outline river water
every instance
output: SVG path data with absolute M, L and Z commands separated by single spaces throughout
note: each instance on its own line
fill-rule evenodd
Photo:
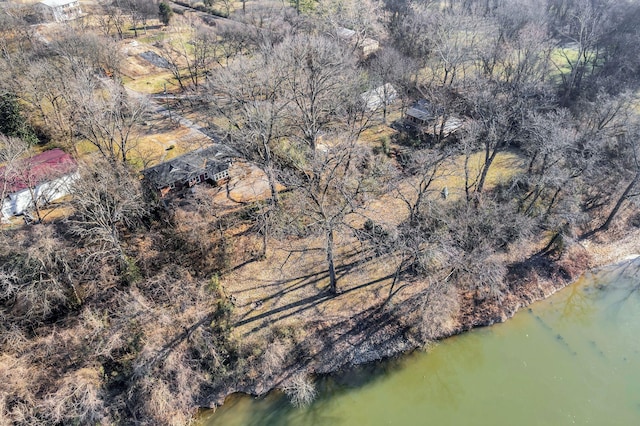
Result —
M 399 359 L 361 368 L 319 380 L 319 398 L 308 408 L 294 409 L 282 394 L 274 392 L 263 399 L 234 395 L 214 414 L 202 417 L 205 426 L 262 425 L 599 425 L 640 425 L 640 259 L 608 268 L 596 274 L 587 274 L 577 282 L 549 298 L 521 311 L 505 323 L 473 331 L 444 340 L 427 352 L 417 352 Z

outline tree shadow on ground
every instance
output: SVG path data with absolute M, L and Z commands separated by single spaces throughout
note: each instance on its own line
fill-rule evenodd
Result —
M 267 281 L 260 285 L 260 289 L 274 288 L 273 293 L 252 302 L 258 306 L 271 302 L 277 305 L 281 299 L 293 293 L 307 289 L 312 289 L 328 279 L 328 273 L 325 269 L 318 272 L 312 272 L 294 277 Z M 279 306 L 267 312 L 255 315 L 249 318 L 258 308 L 248 311 L 241 316 L 235 326 L 241 326 L 259 319 L 263 319 L 288 310 L 302 306 L 308 308 L 315 306 L 322 302 L 344 294 L 348 294 L 354 291 L 385 280 L 390 278 L 386 276 L 367 283 L 347 288 L 335 295 L 326 290 L 317 290 L 321 292 L 311 296 L 303 297 L 298 301 Z M 359 256 L 347 255 L 348 263 L 344 263 L 336 267 L 336 271 L 338 282 L 344 281 L 345 277 L 356 268 L 366 262 Z M 234 292 L 235 296 L 248 294 L 254 289 L 245 289 Z M 287 315 L 287 317 L 304 310 L 304 308 Z
M 398 317 L 393 312 L 380 310 L 375 306 L 350 318 L 318 329 L 314 336 L 318 341 L 318 351 L 308 355 L 309 359 L 296 359 L 287 368 L 281 382 L 275 385 L 284 384 L 294 376 L 304 370 L 306 365 L 313 364 L 321 370 L 330 368 L 333 373 L 316 377 L 317 398 L 309 407 L 299 408 L 293 407 L 284 394 L 272 394 L 267 397 L 272 399 L 265 403 L 258 403 L 256 410 L 252 410 L 246 424 L 255 425 L 331 424 L 337 420 L 327 414 L 326 405 L 337 395 L 345 394 L 373 383 L 400 369 L 402 364 L 398 358 L 377 362 L 384 352 L 386 356 L 405 351 L 399 349 L 399 341 L 406 341 L 406 329 L 399 325 Z M 367 355 L 371 355 L 371 347 L 379 348 L 381 352 L 371 359 L 367 359 Z M 303 341 L 293 352 L 309 350 Z
M 285 311 L 287 314 L 276 317 L 278 321 L 291 317 L 304 311 L 316 307 L 323 302 L 337 298 L 378 283 L 393 278 L 393 273 L 380 278 L 349 288 L 337 294 L 333 294 L 327 290 L 317 294 L 273 309 L 247 318 L 246 317 L 235 323 L 234 327 L 242 326 L 256 321 L 270 318 Z M 304 285 L 312 285 L 316 282 L 327 278 L 327 273 L 313 275 L 313 279 L 307 281 Z M 249 334 L 256 331 L 261 328 L 261 324 L 244 333 Z M 267 300 L 277 296 L 277 294 L 262 300 Z

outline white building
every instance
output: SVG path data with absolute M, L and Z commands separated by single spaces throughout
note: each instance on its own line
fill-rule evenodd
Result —
M 71 156 L 58 149 L 54 149 L 24 160 L 15 165 L 0 167 L 0 186 L 5 197 L 2 202 L 1 215 L 3 220 L 17 215 L 21 215 L 33 209 L 35 204 L 41 207 L 70 193 L 72 183 L 78 178 L 77 165 Z
M 81 16 L 82 12 L 78 0 L 42 0 L 37 5 L 38 9 L 44 16 L 49 21 L 61 22 L 75 19 Z
M 363 93 L 361 96 L 367 110 L 374 111 L 392 103 L 398 97 L 396 90 L 389 82 L 384 85 Z

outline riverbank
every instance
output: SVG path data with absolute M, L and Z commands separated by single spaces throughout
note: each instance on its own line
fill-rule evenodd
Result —
M 532 426 L 542 424 L 638 424 L 640 417 L 637 400 L 640 371 L 633 361 L 640 348 L 640 340 L 632 338 L 640 332 L 640 324 L 635 320 L 640 313 L 637 280 L 640 262 L 625 260 L 594 273 L 586 273 L 568 288 L 521 310 L 508 321 L 490 327 L 478 328 L 444 340 L 424 351 L 417 351 L 385 361 L 342 370 L 336 374 L 316 378 L 318 396 L 312 405 L 302 408 L 291 407 L 285 395 L 275 392 L 258 399 L 239 394 L 230 398 L 214 413 L 204 414 L 201 426 L 242 426 L 258 424 L 294 424 L 300 426 L 328 426 L 408 424 L 422 424 L 426 418 L 430 423 L 442 425 L 511 425 Z
M 312 376 L 332 373 L 356 365 L 385 359 L 428 346 L 430 342 L 448 337 L 475 328 L 502 322 L 510 318 L 520 309 L 549 296 L 573 282 L 584 272 L 615 263 L 640 252 L 640 229 L 633 228 L 622 230 L 618 229 L 597 235 L 585 240 L 572 242 L 559 256 L 547 255 L 533 256 L 524 261 L 514 263 L 509 267 L 508 286 L 500 299 L 488 298 L 479 303 L 472 293 L 445 294 L 436 300 L 425 300 L 424 294 L 416 292 L 383 307 L 372 305 L 335 321 L 317 316 L 312 320 L 270 330 L 267 346 L 259 358 L 259 365 L 247 370 L 244 377 L 228 381 L 215 389 L 203 406 L 214 408 L 222 404 L 227 396 L 234 393 L 245 393 L 259 397 L 276 388 L 284 389 L 294 397 L 300 392 L 313 392 Z M 264 331 L 254 327 L 252 332 L 264 335 Z M 251 332 L 243 336 L 251 340 Z

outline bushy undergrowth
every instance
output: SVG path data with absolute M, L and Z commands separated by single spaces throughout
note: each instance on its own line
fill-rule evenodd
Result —
M 230 336 L 230 318 L 233 308 L 221 286 L 216 282 L 218 235 L 193 233 L 183 227 L 163 228 L 159 222 L 148 228 L 122 230 L 122 247 L 127 254 L 125 263 L 103 260 L 90 244 L 78 248 L 62 224 L 39 225 L 3 233 L 0 251 L 0 314 L 3 318 L 0 330 L 0 403 L 3 420 L 17 424 L 101 424 L 126 423 L 135 418 L 143 424 L 185 424 L 190 421 L 203 396 L 235 374 L 238 363 L 237 343 Z M 198 255 L 206 259 L 189 261 Z M 184 250 L 185 245 L 191 245 L 193 250 Z

